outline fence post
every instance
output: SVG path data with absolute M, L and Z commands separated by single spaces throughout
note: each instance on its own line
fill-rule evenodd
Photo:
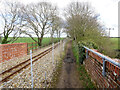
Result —
M 61 39 L 60 41 L 60 46 L 61 44 Z M 60 48 L 61 50 L 61 45 Z
M 37 51 L 37 43 L 35 41 L 35 48 Z
M 27 44 L 27 56 L 29 54 L 28 43 Z
M 102 61 L 103 59 L 103 68 L 102 75 L 105 76 L 106 75 L 105 70 L 105 59 L 103 57 Z
M 52 45 L 52 61 L 54 65 L 54 42 Z
M 31 79 L 32 83 L 31 88 L 33 88 L 33 77 L 32 66 L 32 50 L 30 50 L 30 54 L 31 62 Z
M 63 40 L 63 52 L 64 50 L 64 46 L 65 42 Z
M 45 72 L 45 88 L 47 88 L 47 84 L 46 75 L 46 70 Z
M 60 41 L 59 43 L 59 54 L 60 52 Z

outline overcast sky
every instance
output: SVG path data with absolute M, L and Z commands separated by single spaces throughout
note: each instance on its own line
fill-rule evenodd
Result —
M 114 30 L 111 30 L 111 36 L 116 37 L 114 36 L 118 36 L 118 3 L 120 0 L 45 0 L 44 1 L 48 1 L 52 3 L 57 5 L 59 8 L 61 13 L 65 7 L 71 2 L 74 1 L 85 2 L 89 2 L 93 8 L 94 8 L 96 13 L 100 14 L 99 18 L 100 22 L 106 26 L 108 28 L 114 28 Z M 25 4 L 34 3 L 36 3 L 40 1 L 42 1 L 44 0 L 18 0 L 19 1 Z M 18 1 L 16 0 L 14 0 L 14 1 Z

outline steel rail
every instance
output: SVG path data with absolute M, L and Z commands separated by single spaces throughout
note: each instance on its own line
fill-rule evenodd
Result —
M 18 68 L 20 66 L 24 64 L 26 64 L 26 65 L 11 73 L 12 73 L 4 78 L 0 82 L 0 85 L 2 82 L 5 82 L 8 81 L 9 78 L 15 74 L 19 72 L 25 68 L 30 65 L 30 62 L 27 65 L 26 63 L 31 60 L 29 59 L 1 73 L 0 75 L 2 75 L 12 71 L 14 69 Z M 49 52 L 52 51 L 52 46 L 46 50 L 44 51 L 39 54 L 33 57 L 32 59 L 35 59 L 35 60 L 32 61 L 33 63 L 39 59 L 41 58 L 50 52 Z M 56 48 L 58 46 L 58 43 L 53 47 Z M 37 57 L 37 58 L 36 58 Z M 36 58 L 36 59 L 35 58 Z

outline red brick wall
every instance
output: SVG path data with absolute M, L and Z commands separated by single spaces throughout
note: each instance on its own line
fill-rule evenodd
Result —
M 0 63 L 2 59 L 2 47 L 0 45 Z
M 95 82 L 98 87 L 103 88 L 113 88 L 120 87 L 120 67 L 118 67 L 111 63 L 106 61 L 105 66 L 106 70 L 106 74 L 105 78 L 102 74 L 103 66 L 102 62 L 103 64 L 102 58 L 101 58 L 93 53 L 91 52 L 89 52 L 89 58 L 85 60 L 85 66 L 87 70 L 91 76 L 92 80 Z
M 0 62 L 1 62 L 12 59 L 12 58 L 17 57 L 24 55 L 27 55 L 27 43 L 15 43 L 13 44 L 1 44 L 0 47 Z

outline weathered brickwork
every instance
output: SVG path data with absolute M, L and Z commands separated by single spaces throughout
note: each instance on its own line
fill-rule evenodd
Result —
M 9 60 L 13 58 L 18 57 L 23 55 L 27 55 L 27 43 L 16 43 L 12 44 L 1 44 L 0 47 L 0 62 L 5 62 L 3 61 Z
M 0 62 L 2 59 L 2 47 L 0 45 Z
M 120 67 L 116 66 L 115 65 L 111 63 L 106 61 L 105 66 L 105 70 L 106 74 L 104 77 L 102 74 L 103 67 L 103 63 L 102 58 L 98 56 L 91 52 L 89 52 L 89 58 L 85 60 L 85 66 L 87 70 L 91 76 L 92 79 L 96 84 L 99 88 L 114 88 L 119 87 L 120 89 Z

